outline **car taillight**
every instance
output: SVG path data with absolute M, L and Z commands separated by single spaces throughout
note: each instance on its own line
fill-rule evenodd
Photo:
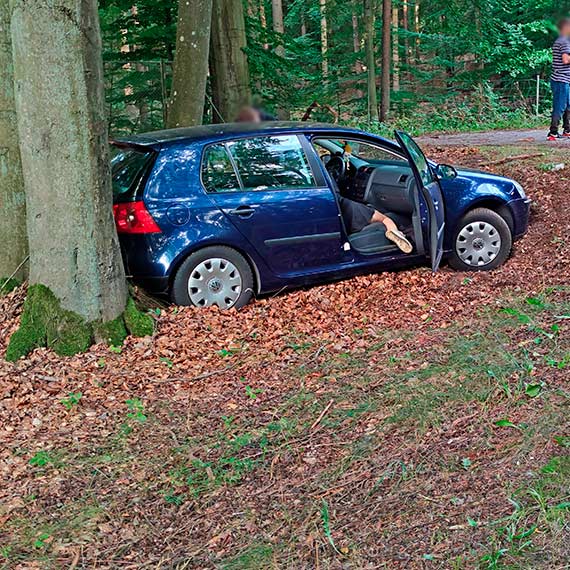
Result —
M 118 233 L 142 234 L 153 233 L 160 233 L 161 230 L 145 206 L 143 201 L 114 204 L 113 208 L 115 221 Z

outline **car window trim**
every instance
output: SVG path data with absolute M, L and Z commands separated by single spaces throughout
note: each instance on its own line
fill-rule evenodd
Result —
M 290 133 L 281 133 L 277 135 L 256 135 L 231 139 L 220 141 L 215 141 L 208 143 L 202 147 L 202 154 L 200 162 L 200 182 L 205 193 L 209 195 L 216 195 L 233 194 L 237 192 L 246 193 L 256 193 L 274 191 L 285 191 L 300 190 L 305 191 L 322 189 L 325 185 L 319 185 L 319 178 L 315 173 L 312 163 L 303 142 L 303 138 L 301 133 L 294 132 Z M 305 188 L 295 187 L 289 187 L 269 188 L 262 190 L 256 190 L 246 189 L 244 185 L 236 163 L 229 148 L 229 143 L 245 140 L 276 137 L 282 137 L 284 136 L 292 136 L 296 137 L 305 156 L 312 178 L 314 185 Z M 206 187 L 203 180 L 203 167 L 204 161 L 208 147 L 222 145 L 228 155 L 238 182 L 240 186 L 239 190 L 215 192 L 209 192 Z

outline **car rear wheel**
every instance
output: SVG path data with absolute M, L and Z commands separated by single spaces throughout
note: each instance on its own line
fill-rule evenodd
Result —
M 449 262 L 454 269 L 465 271 L 485 271 L 494 269 L 504 263 L 509 257 L 512 246 L 512 236 L 510 228 L 504 218 L 492 210 L 485 208 L 477 208 L 467 213 L 459 222 L 453 238 L 453 247 Z
M 211 246 L 193 253 L 182 263 L 175 276 L 172 287 L 171 296 L 174 303 L 180 305 L 191 305 L 199 307 L 217 306 L 222 309 L 239 308 L 247 304 L 253 296 L 254 286 L 253 274 L 247 260 L 239 253 L 231 248 L 223 246 Z

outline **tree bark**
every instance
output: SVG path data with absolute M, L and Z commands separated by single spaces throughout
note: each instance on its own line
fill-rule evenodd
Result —
M 391 29 L 392 13 L 391 0 L 383 0 L 382 19 L 382 58 L 381 81 L 381 98 L 380 121 L 386 121 L 389 115 L 390 101 L 390 82 L 391 60 Z
M 324 78 L 328 78 L 328 34 L 327 11 L 327 7 L 326 0 L 320 0 L 319 4 L 320 6 L 320 13 L 321 17 L 320 21 L 321 35 L 321 45 L 322 67 L 322 73 Z
M 352 0 L 352 19 L 353 41 L 353 52 L 357 55 L 360 51 L 360 36 L 359 23 L 356 0 Z M 361 62 L 358 58 L 355 62 L 354 71 L 359 75 L 362 71 L 362 66 Z
M 208 71 L 208 64 L 212 15 L 212 0 L 179 0 L 178 12 L 176 49 L 173 68 L 173 80 L 167 122 L 168 128 L 201 125 L 203 117 Z
M 420 30 L 420 0 L 414 0 L 414 32 L 416 36 L 414 44 L 415 44 L 415 55 L 416 63 L 418 66 L 421 62 L 420 45 L 420 40 L 419 36 Z
M 251 103 L 251 93 L 247 58 L 244 50 L 246 46 L 246 36 L 243 4 L 241 0 L 213 0 L 210 63 L 211 79 L 213 98 L 215 107 L 213 116 L 216 122 L 230 122 L 235 120 L 241 108 Z
M 284 33 L 284 16 L 283 11 L 282 0 L 272 0 L 272 9 L 273 31 L 282 36 Z M 276 48 L 275 52 L 282 58 L 284 54 L 284 48 L 282 44 L 281 37 L 279 44 Z
M 108 322 L 122 315 L 126 305 L 127 287 L 112 211 L 112 196 L 99 24 L 96 0 L 12 0 L 12 32 L 16 104 L 27 208 L 27 228 L 30 256 L 30 285 L 47 286 L 64 310 L 70 311 L 88 322 Z
M 364 0 L 365 36 L 366 65 L 367 71 L 368 105 L 368 110 L 369 120 L 373 122 L 378 122 L 378 108 L 376 82 L 375 42 L 375 22 L 376 0 Z
M 27 266 L 24 262 L 27 255 L 25 196 L 18 140 L 14 92 L 14 84 L 10 28 L 10 13 L 7 0 L 0 1 L 0 245 L 0 278 L 12 277 L 22 281 L 27 275 Z
M 399 62 L 399 36 L 398 32 L 399 26 L 399 11 L 398 7 L 392 7 L 392 24 L 393 28 L 392 49 L 392 65 L 393 69 L 392 74 L 392 88 L 394 92 L 399 91 L 400 87 Z
M 265 0 L 259 0 L 259 15 L 261 26 L 264 31 L 264 33 L 267 29 L 267 21 L 265 7 Z M 264 42 L 263 47 L 264 50 L 268 50 L 269 46 L 267 42 Z

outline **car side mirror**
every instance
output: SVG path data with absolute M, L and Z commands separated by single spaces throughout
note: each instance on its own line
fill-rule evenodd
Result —
M 441 179 L 455 179 L 458 175 L 457 170 L 453 166 L 444 164 L 439 164 L 436 169 L 437 176 Z

